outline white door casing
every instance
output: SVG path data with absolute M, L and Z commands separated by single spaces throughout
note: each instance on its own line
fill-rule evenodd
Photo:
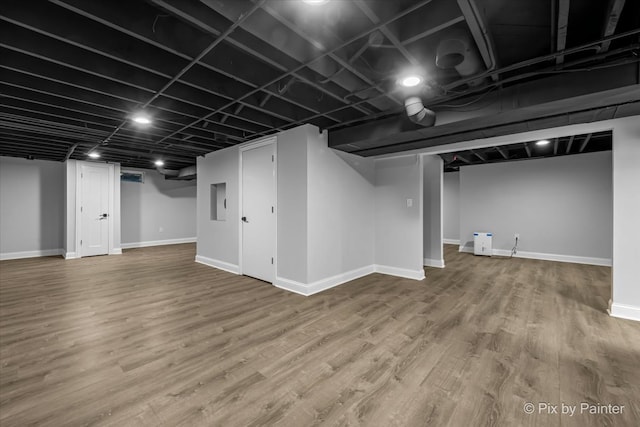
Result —
M 101 165 L 81 164 L 80 169 L 80 197 L 79 201 L 80 233 L 80 239 L 79 253 L 81 257 L 87 256 L 104 255 L 109 254 L 110 232 L 109 224 L 112 219 L 110 215 L 110 188 L 109 169 L 108 165 Z
M 275 139 L 271 142 L 253 147 L 249 147 L 241 152 L 241 160 L 242 164 L 241 173 L 242 185 L 241 208 L 241 264 L 242 274 L 273 283 L 276 275 L 276 199 L 276 148 Z

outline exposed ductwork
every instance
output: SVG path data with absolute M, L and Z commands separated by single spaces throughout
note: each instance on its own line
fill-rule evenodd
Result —
M 429 127 L 434 126 L 436 117 L 435 112 L 426 108 L 420 98 L 416 96 L 409 98 L 405 100 L 405 107 L 408 118 L 414 123 L 418 124 L 425 127 Z
M 460 30 L 451 32 L 438 43 L 436 54 L 436 66 L 442 69 L 446 69 L 455 68 L 458 73 L 463 77 L 469 77 L 481 71 L 482 65 L 481 59 L 473 43 L 466 32 Z M 482 83 L 483 79 L 478 79 L 467 83 L 471 86 L 477 86 Z
M 191 180 L 196 179 L 197 175 L 197 171 L 196 166 L 189 166 L 179 170 L 172 170 L 159 167 L 156 168 L 159 173 L 165 176 L 165 179 L 176 180 Z

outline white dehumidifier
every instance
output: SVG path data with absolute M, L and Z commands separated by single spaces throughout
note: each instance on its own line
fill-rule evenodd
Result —
M 492 233 L 480 232 L 474 232 L 474 255 L 487 256 L 492 256 Z

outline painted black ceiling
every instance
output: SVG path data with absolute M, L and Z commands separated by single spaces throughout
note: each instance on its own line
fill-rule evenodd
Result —
M 607 151 L 612 150 L 612 131 L 602 131 L 600 132 L 560 137 L 551 139 L 543 145 L 537 143 L 541 141 L 532 141 L 468 150 L 448 152 L 440 155 L 444 162 L 444 172 L 457 172 L 462 166 L 523 160 Z
M 119 162 L 128 167 L 152 167 L 152 160 L 164 158 L 167 168 L 175 169 L 194 164 L 198 155 L 307 123 L 335 132 L 402 116 L 405 93 L 396 86 L 398 75 L 408 68 L 420 68 L 428 78 L 418 93 L 429 107 L 439 111 L 468 109 L 506 89 L 544 77 L 552 72 L 637 66 L 640 19 L 640 2 L 626 0 L 328 0 L 324 5 L 310 5 L 301 0 L 121 0 L 99 1 L 73 0 L 32 1 L 4 0 L 0 1 L 0 155 L 56 160 L 84 159 L 91 150 L 99 151 L 103 160 Z M 454 32 L 473 41 L 470 47 L 480 58 L 478 70 L 470 76 L 435 66 L 436 48 L 443 37 Z M 155 118 L 151 126 L 143 129 L 130 121 L 132 114 L 142 109 Z

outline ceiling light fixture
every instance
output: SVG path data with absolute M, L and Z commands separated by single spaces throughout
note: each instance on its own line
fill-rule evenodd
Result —
M 319 5 L 324 4 L 328 2 L 328 0 L 302 0 L 306 3 L 312 5 Z
M 87 155 L 91 158 L 94 159 L 96 159 L 100 158 L 100 154 L 96 152 L 91 152 Z
M 536 145 L 539 146 L 544 146 L 550 143 L 550 141 L 548 140 L 540 140 L 536 142 Z
M 164 166 L 164 162 L 161 160 L 157 160 L 154 162 L 155 166 L 160 167 Z
M 413 87 L 417 86 L 422 83 L 423 79 L 421 76 L 415 75 L 411 75 L 403 77 L 399 80 L 400 85 L 401 85 L 405 87 Z
M 151 118 L 147 115 L 140 113 L 138 113 L 132 117 L 132 120 L 136 123 L 142 125 L 148 125 L 152 123 Z

